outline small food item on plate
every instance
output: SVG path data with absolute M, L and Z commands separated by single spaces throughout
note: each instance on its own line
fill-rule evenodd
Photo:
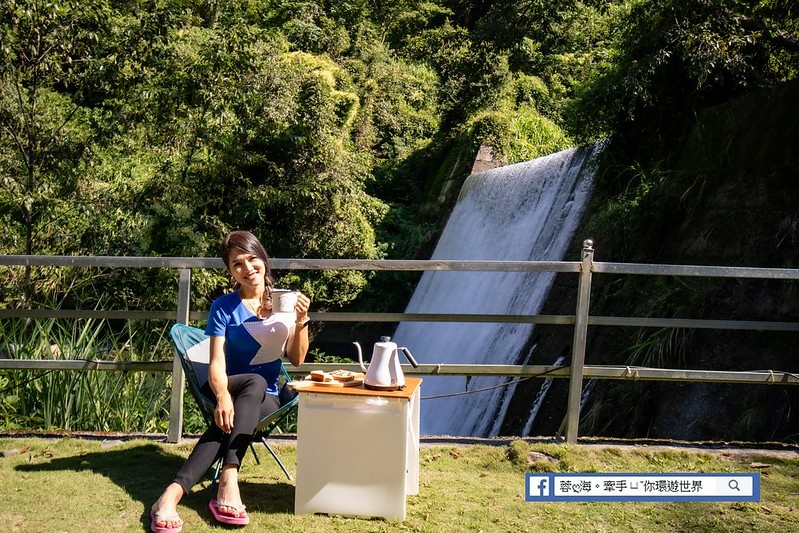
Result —
M 356 374 L 353 372 L 345 370 L 333 370 L 330 374 L 334 380 L 338 381 L 345 382 L 351 381 L 355 379 Z
M 332 381 L 333 377 L 328 373 L 323 371 L 317 370 L 315 371 L 311 371 L 310 374 L 311 380 L 319 382 Z

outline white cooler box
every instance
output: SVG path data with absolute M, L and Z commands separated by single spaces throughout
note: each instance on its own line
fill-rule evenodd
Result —
M 321 513 L 405 519 L 406 495 L 418 493 L 419 437 L 419 389 L 410 399 L 379 396 L 376 391 L 374 396 L 300 392 L 298 419 L 296 491 L 295 496 L 295 514 Z

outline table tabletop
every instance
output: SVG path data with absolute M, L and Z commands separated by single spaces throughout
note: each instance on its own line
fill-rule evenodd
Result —
M 405 388 L 394 391 L 381 391 L 368 389 L 362 384 L 357 386 L 343 387 L 336 387 L 310 384 L 295 388 L 300 394 L 310 392 L 314 393 L 365 396 L 372 396 L 389 397 L 405 399 L 410 399 L 419 387 L 422 381 L 422 378 L 405 377 Z

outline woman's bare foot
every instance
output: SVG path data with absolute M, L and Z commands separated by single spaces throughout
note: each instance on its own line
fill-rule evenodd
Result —
M 246 515 L 239 490 L 238 479 L 238 466 L 233 464 L 223 466 L 220 474 L 217 495 L 217 504 L 218 508 L 223 514 L 235 517 L 240 517 Z
M 157 526 L 165 528 L 176 528 L 182 526 L 182 521 L 177 513 L 177 505 L 184 494 L 183 488 L 178 483 L 172 483 L 167 487 L 159 498 L 151 508 L 152 513 L 157 513 L 156 522 Z

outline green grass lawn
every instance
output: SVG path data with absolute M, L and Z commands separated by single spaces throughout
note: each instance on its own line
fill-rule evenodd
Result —
M 420 450 L 420 494 L 409 496 L 406 521 L 333 516 L 294 516 L 294 482 L 289 482 L 264 449 L 259 466 L 249 454 L 240 474 L 242 493 L 252 520 L 246 531 L 348 532 L 357 531 L 508 531 L 626 532 L 633 531 L 727 531 L 786 532 L 799 530 L 799 453 L 747 453 L 591 445 L 570 446 L 516 441 L 508 446 L 431 446 Z M 5 532 L 80 532 L 149 531 L 149 507 L 188 455 L 192 444 L 171 445 L 142 439 L 111 443 L 84 439 L 0 438 L 0 476 L 0 522 Z M 523 495 L 526 471 L 589 472 L 761 472 L 761 501 L 742 503 L 694 502 L 686 503 L 527 503 Z M 179 509 L 187 532 L 216 531 L 228 529 L 215 523 L 206 503 L 212 496 L 205 483 L 184 498 Z M 293 470 L 296 449 L 291 442 L 275 445 L 282 459 Z M 353 469 L 358 467 L 357 450 L 352 451 Z

